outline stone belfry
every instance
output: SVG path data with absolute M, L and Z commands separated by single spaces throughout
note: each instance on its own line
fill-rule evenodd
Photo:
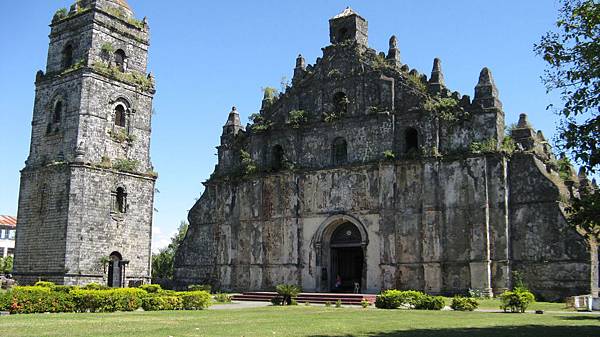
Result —
M 152 216 L 156 175 L 150 160 L 152 102 L 155 91 L 153 77 L 147 73 L 147 57 L 149 42 L 149 32 L 146 20 L 136 20 L 126 0 L 79 0 L 68 9 L 57 10 L 52 21 L 46 72 L 39 71 L 36 77 L 36 90 L 33 114 L 30 153 L 21 174 L 14 275 L 23 285 L 42 279 L 62 284 L 82 284 L 96 282 L 118 288 L 150 281 Z

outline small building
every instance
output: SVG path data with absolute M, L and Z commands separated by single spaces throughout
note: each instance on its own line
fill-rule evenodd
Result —
M 0 215 L 0 257 L 14 256 L 16 225 L 17 218 L 12 216 L 4 215 Z

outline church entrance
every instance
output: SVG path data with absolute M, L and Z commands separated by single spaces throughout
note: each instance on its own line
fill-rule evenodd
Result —
M 331 273 L 332 273 L 330 289 L 333 292 L 341 292 L 352 293 L 361 291 L 364 267 L 364 254 L 362 244 L 362 238 L 360 232 L 356 226 L 349 221 L 338 226 L 332 235 L 330 243 Z

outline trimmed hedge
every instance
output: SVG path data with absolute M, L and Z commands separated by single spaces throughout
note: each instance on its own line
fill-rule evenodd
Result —
M 387 290 L 376 296 L 375 307 L 383 309 L 396 309 L 401 307 L 412 308 L 422 310 L 440 310 L 444 308 L 445 304 L 444 298 L 440 296 L 431 296 L 418 291 L 413 291 Z
M 188 310 L 201 310 L 207 308 L 210 304 L 212 299 L 210 294 L 206 291 L 191 291 L 187 292 L 182 292 L 178 293 L 178 297 L 182 298 L 183 305 L 183 309 Z
M 422 310 L 442 310 L 445 306 L 445 301 L 443 297 L 441 296 L 436 296 L 424 295 L 424 296 L 420 298 L 419 302 L 415 305 L 415 309 Z
M 105 290 L 93 290 L 79 289 L 71 291 L 77 312 L 104 312 L 127 311 L 134 311 L 141 307 L 142 303 L 142 298 L 148 295 L 146 291 L 136 288 L 115 288 L 117 289 Z
M 5 293 L 0 293 L 0 311 L 8 311 L 14 314 L 74 312 L 101 312 L 132 311 L 142 308 L 149 311 L 160 310 L 199 310 L 207 308 L 211 303 L 211 295 L 205 291 L 196 291 L 184 292 L 164 291 L 158 287 L 124 288 L 94 289 L 88 288 L 103 288 L 96 285 L 82 288 L 73 286 L 57 286 L 45 281 L 36 286 L 18 286 Z
M 517 288 L 512 291 L 506 291 L 499 296 L 502 302 L 499 308 L 505 311 L 505 312 L 510 310 L 510 312 L 517 313 L 517 312 L 524 313 L 529 305 L 535 301 L 535 297 L 532 293 L 525 289 L 521 288 Z
M 174 310 L 183 310 L 183 302 L 182 298 L 177 296 L 163 295 L 157 295 L 155 296 L 149 296 L 142 299 L 142 308 L 146 311 Z
M 388 309 L 396 309 L 402 306 L 407 307 L 415 307 L 421 300 L 421 298 L 426 295 L 421 292 L 417 291 L 402 291 L 393 289 L 384 291 L 376 297 L 375 305 L 377 308 Z
M 452 300 L 450 307 L 454 310 L 459 311 L 473 311 L 478 308 L 479 304 L 479 302 L 474 298 L 470 298 L 458 296 L 455 296 Z

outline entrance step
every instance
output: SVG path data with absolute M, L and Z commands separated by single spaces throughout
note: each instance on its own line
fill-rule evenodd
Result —
M 338 300 L 345 305 L 360 305 L 363 300 L 368 300 L 372 305 L 375 301 L 377 295 L 369 294 L 357 294 L 335 293 L 301 293 L 296 297 L 296 301 L 300 304 L 308 303 L 321 304 L 328 303 L 335 304 Z M 233 300 L 238 301 L 264 301 L 268 302 L 279 295 L 275 292 L 247 292 L 233 296 Z

